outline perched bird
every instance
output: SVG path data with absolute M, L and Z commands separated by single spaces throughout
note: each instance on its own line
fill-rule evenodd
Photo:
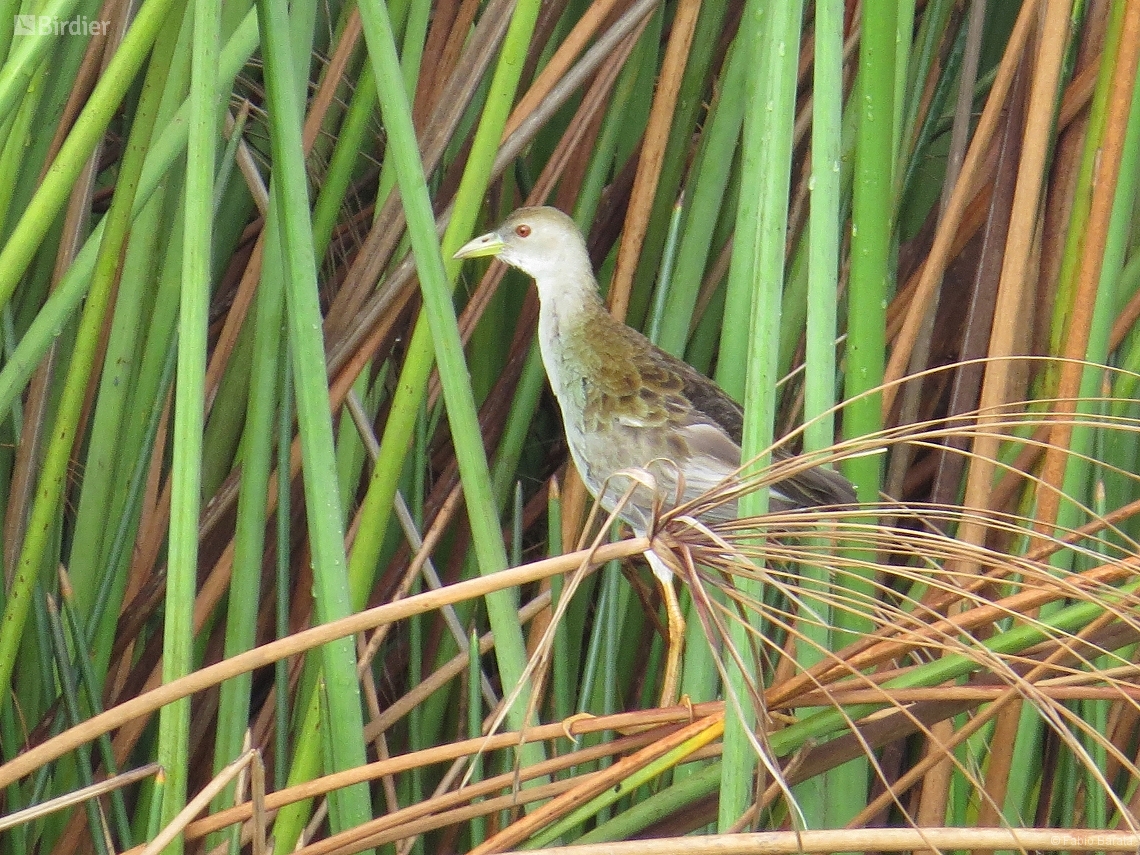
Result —
M 611 316 L 601 300 L 583 236 L 570 216 L 550 207 L 525 207 L 514 211 L 498 229 L 471 240 L 455 253 L 455 259 L 493 256 L 534 278 L 540 299 L 538 334 L 545 371 L 560 407 L 570 453 L 587 489 L 609 513 L 626 497 L 618 514 L 639 535 L 650 535 L 656 512 L 694 499 L 729 479 L 741 467 L 742 408 L 713 382 L 687 364 L 652 344 L 645 336 Z M 852 484 L 832 470 L 817 468 L 801 472 L 770 487 L 770 508 L 776 511 L 854 503 Z M 670 644 L 662 699 L 672 700 L 676 689 L 684 623 L 672 584 L 673 570 L 652 549 L 645 555 L 662 585 L 669 621 Z M 710 523 L 737 518 L 736 503 L 726 503 L 703 514 Z

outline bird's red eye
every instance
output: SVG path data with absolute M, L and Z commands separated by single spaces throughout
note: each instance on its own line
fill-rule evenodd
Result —
M 516 235 L 522 238 L 528 237 L 531 233 L 531 227 L 525 224 L 517 225 L 514 230 Z

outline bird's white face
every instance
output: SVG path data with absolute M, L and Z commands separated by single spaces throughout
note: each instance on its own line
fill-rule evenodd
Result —
M 577 273 L 583 266 L 589 272 L 589 262 L 582 236 L 573 220 L 556 209 L 547 207 L 531 207 L 517 210 L 496 230 L 475 238 L 455 252 L 455 258 L 467 258 L 493 256 L 535 278 L 541 290 L 543 281 L 551 277 L 559 277 L 571 272 Z

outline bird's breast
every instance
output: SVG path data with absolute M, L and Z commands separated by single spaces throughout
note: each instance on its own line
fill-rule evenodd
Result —
M 613 329 L 609 316 L 585 316 L 544 303 L 539 319 L 540 346 L 547 375 L 561 411 L 569 451 L 586 487 L 610 511 L 636 480 L 635 496 L 621 516 L 642 531 L 655 495 L 666 508 L 676 503 L 680 492 L 690 499 L 694 489 L 706 488 L 738 465 L 739 459 L 708 472 L 703 457 L 696 460 L 687 427 L 692 421 L 692 408 L 681 392 L 681 381 L 649 359 L 619 330 Z M 623 470 L 640 470 L 648 475 L 657 488 L 651 490 L 636 477 L 614 475 Z

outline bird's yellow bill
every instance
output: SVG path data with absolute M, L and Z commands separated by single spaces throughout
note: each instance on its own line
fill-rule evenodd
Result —
M 475 238 L 465 244 L 453 255 L 453 259 L 461 259 L 492 256 L 497 256 L 505 247 L 505 243 L 494 231 Z

